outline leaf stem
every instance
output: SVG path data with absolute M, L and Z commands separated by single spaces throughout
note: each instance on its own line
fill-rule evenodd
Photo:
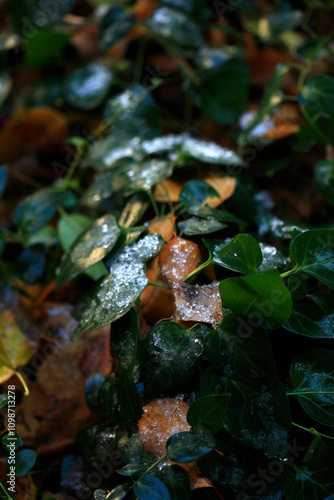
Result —
M 307 428 L 298 424 L 294 422 L 291 422 L 291 424 L 314 435 L 323 437 L 334 440 L 334 437 L 322 433 L 313 428 Z
M 147 191 L 147 193 L 150 199 L 150 201 L 153 207 L 156 217 L 160 218 L 160 214 L 159 211 L 158 206 L 154 198 L 154 196 L 151 191 Z
M 25 396 L 29 396 L 30 394 L 30 392 L 26 382 L 23 376 L 19 371 L 15 370 L 14 371 L 15 375 L 17 376 L 21 383 L 24 389 L 24 394 Z
M 152 464 L 145 472 L 144 474 L 143 474 L 135 481 L 133 483 L 130 487 L 128 491 L 130 491 L 135 485 L 138 482 L 144 477 L 159 463 L 167 457 L 166 453 L 165 455 Z
M 0 484 L 0 485 L 6 496 L 6 498 L 10 499 L 11 500 L 12 500 L 12 498 L 9 494 L 6 489 L 3 485 L 1 481 Z
M 171 289 L 172 288 L 167 285 L 163 285 L 165 284 L 155 282 L 149 281 L 147 285 L 148 286 L 155 286 L 166 289 L 171 290 Z
M 199 266 L 185 277 L 183 281 L 185 282 L 186 281 L 191 277 L 196 274 L 203 269 L 212 264 L 213 264 L 214 261 L 210 258 L 208 260 Z
M 293 391 L 287 391 L 286 394 L 288 396 L 295 396 L 301 395 L 301 396 L 305 395 L 316 394 L 334 394 L 334 391 L 295 391 L 291 390 Z
M 280 274 L 281 278 L 284 278 L 290 276 L 290 275 L 295 273 L 298 269 L 298 268 L 297 264 L 294 268 L 285 272 Z

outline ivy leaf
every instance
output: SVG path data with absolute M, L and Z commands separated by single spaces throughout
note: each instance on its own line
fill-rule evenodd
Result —
M 136 496 L 141 500 L 170 500 L 168 489 L 162 481 L 156 477 L 152 476 L 145 476 L 136 482 L 133 489 Z
M 224 393 L 230 393 L 231 397 L 224 425 L 225 430 L 235 439 L 254 448 L 256 450 L 261 451 L 270 457 L 285 457 L 287 453 L 290 430 L 290 411 L 286 395 L 283 386 L 278 382 L 276 389 L 267 390 L 245 384 L 229 378 L 223 386 Z
M 33 37 L 27 38 L 25 45 L 25 59 L 28 66 L 33 67 L 39 67 L 52 62 L 62 60 L 65 47 L 70 42 L 69 36 L 63 33 L 51 30 L 43 29 L 37 31 Z
M 53 216 L 59 206 L 71 207 L 75 204 L 76 199 L 72 192 L 49 188 L 37 191 L 37 192 L 23 200 L 17 207 L 14 214 L 14 221 L 22 232 L 27 233 L 34 233 L 43 227 Z
M 71 248 L 70 253 L 67 254 L 61 264 L 59 274 L 56 279 L 56 288 L 60 287 L 65 283 L 103 259 L 108 254 L 115 244 L 121 232 L 114 215 L 107 214 L 94 222 L 90 228 L 79 238 Z
M 235 312 L 248 315 L 253 322 L 254 326 L 260 326 L 265 324 L 274 329 L 279 327 L 287 320 L 291 313 L 292 309 L 292 301 L 291 296 L 277 270 L 272 270 L 264 273 L 249 276 L 225 279 L 220 283 L 219 288 L 223 306 Z
M 193 427 L 203 426 L 213 434 L 215 434 L 222 428 L 225 418 L 229 401 L 229 395 L 216 396 L 204 396 L 197 399 L 190 407 L 187 414 L 187 422 Z
M 94 495 L 94 500 L 122 500 L 127 494 L 129 490 L 130 484 L 131 483 L 125 483 L 116 487 L 112 490 L 110 491 L 99 489 L 95 490 Z
M 244 167 L 247 165 L 244 161 L 238 154 L 231 150 L 212 142 L 208 142 L 194 138 L 188 134 L 181 135 L 180 150 L 182 157 L 189 157 L 201 162 L 211 164 L 240 167 Z
M 318 74 L 309 77 L 299 92 L 298 97 L 299 102 L 311 111 L 314 111 L 319 113 L 326 117 L 331 117 L 334 112 L 334 77 L 324 74 Z
M 85 401 L 88 407 L 91 412 L 96 412 L 99 410 L 99 406 L 97 402 L 97 398 L 98 392 L 105 379 L 101 372 L 95 370 L 89 377 L 86 382 L 85 387 Z
M 317 185 L 320 191 L 326 199 L 329 204 L 334 205 L 334 161 L 327 160 L 323 160 L 316 165 L 314 171 L 314 178 Z
M 168 321 L 155 325 L 148 333 L 145 340 L 147 344 L 143 362 L 145 386 L 148 392 L 161 392 L 162 386 L 165 391 L 173 389 L 189 379 L 198 369 L 203 351 L 203 345 L 191 330 L 185 330 L 180 324 Z
M 327 293 L 318 292 L 302 300 L 294 303 L 292 314 L 284 325 L 286 329 L 300 335 L 317 338 L 334 338 L 334 313 L 333 308 L 334 294 L 333 292 Z
M 119 377 L 117 381 L 117 407 L 120 419 L 124 422 L 128 421 L 137 422 L 141 417 L 143 413 L 142 406 L 142 402 L 137 388 L 131 376 L 124 370 L 120 370 Z
M 147 235 L 131 246 L 126 245 L 113 257 L 110 269 L 110 275 L 105 278 L 95 287 L 81 298 L 76 307 L 74 313 L 76 317 L 80 319 L 80 323 L 73 335 L 75 336 L 87 330 L 90 330 L 104 326 L 122 317 L 125 313 L 129 311 L 148 283 L 148 279 L 145 274 L 145 262 L 156 255 L 163 246 L 163 240 L 160 235 L 154 233 Z
M 331 500 L 334 493 L 334 459 L 333 452 L 331 449 L 325 457 L 321 457 L 312 463 L 305 466 L 294 467 L 295 471 L 295 475 L 288 479 L 285 485 L 284 491 L 286 500 L 308 500 L 312 498 L 312 500 Z
M 246 275 L 255 274 L 262 261 L 262 254 L 260 246 L 254 238 L 247 234 L 239 234 L 226 244 L 217 240 L 203 240 L 210 253 L 211 260 L 215 263 L 233 271 L 239 272 Z
M 295 267 L 295 272 L 302 271 L 315 277 L 331 288 L 334 288 L 334 230 L 328 229 L 314 229 L 302 233 L 293 238 L 290 247 L 291 264 Z
M 177 465 L 167 465 L 156 473 L 157 477 L 167 486 L 170 496 L 171 500 L 189 500 L 190 496 L 190 481 L 187 472 L 181 467 Z
M 106 98 L 114 81 L 113 74 L 104 65 L 93 62 L 76 70 L 65 79 L 65 96 L 68 103 L 80 109 L 87 111 L 97 108 Z
M 227 227 L 227 225 L 218 221 L 211 217 L 205 219 L 201 219 L 197 217 L 192 217 L 184 221 L 178 222 L 178 226 L 180 231 L 189 236 L 194 235 L 207 234 L 212 233 Z
M 237 314 L 227 314 L 217 329 L 207 334 L 204 341 L 204 347 L 205 353 L 214 368 L 220 372 L 226 377 L 232 377 L 233 379 L 255 387 L 264 386 L 274 389 L 277 385 L 278 381 L 276 371 L 274 358 L 268 336 L 263 328 L 256 328 L 250 325 L 247 317 Z
M 310 417 L 324 425 L 334 426 L 334 375 L 333 371 L 334 353 L 331 351 L 323 349 L 317 349 L 304 352 L 294 358 L 291 364 L 291 375 L 293 383 L 293 389 L 287 394 L 295 395 L 303 408 L 307 412 Z
M 32 468 L 35 464 L 37 457 L 37 452 L 33 450 L 24 449 L 26 450 L 21 450 L 16 452 L 15 459 L 15 473 L 17 477 L 25 476 Z M 6 459 L 5 464 L 6 470 L 9 471 L 10 465 L 8 462 L 8 459 Z
M 194 431 L 192 432 L 180 432 L 175 434 L 168 439 L 166 443 L 166 450 L 168 458 L 174 462 L 183 463 L 194 461 L 208 454 L 215 446 L 215 442 L 210 434 L 199 431 Z
M 127 35 L 131 30 L 137 21 L 137 17 L 135 13 L 130 11 L 126 12 L 119 8 L 115 6 L 110 8 L 108 13 L 104 17 L 102 25 L 102 29 L 101 33 L 99 37 L 99 44 L 103 52 L 106 52 L 109 47 L 119 40 Z
M 0 394 L 0 409 L 6 406 L 8 402 L 8 395 L 4 394 Z
M 120 367 L 127 370 L 129 374 L 132 374 L 136 361 L 138 346 L 138 341 L 140 337 L 140 329 L 139 318 L 137 312 L 134 308 L 131 308 L 129 312 L 111 325 L 110 337 L 114 353 L 118 360 Z
M 196 215 L 205 205 L 206 200 L 209 198 L 219 197 L 219 195 L 215 189 L 210 185 L 203 181 L 198 181 L 194 180 L 186 183 L 182 188 L 179 197 L 179 202 L 183 204 L 186 208 L 189 213 Z
M 113 418 L 113 411 L 115 407 L 116 403 L 116 374 L 112 373 L 104 380 L 99 388 L 96 398 L 96 407 L 98 412 L 108 418 Z

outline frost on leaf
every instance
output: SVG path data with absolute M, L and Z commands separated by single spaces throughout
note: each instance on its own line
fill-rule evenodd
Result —
M 214 282 L 208 285 L 188 284 L 183 284 L 181 287 L 173 289 L 174 293 L 175 303 L 176 308 L 173 316 L 175 320 L 203 322 L 213 324 L 219 324 L 223 318 L 221 300 L 218 287 L 219 283 L 218 282 Z
M 182 284 L 185 277 L 196 269 L 201 259 L 201 256 L 197 245 L 192 242 L 175 236 L 168 244 L 164 246 L 159 255 L 159 263 L 162 275 L 171 287 L 178 286 Z

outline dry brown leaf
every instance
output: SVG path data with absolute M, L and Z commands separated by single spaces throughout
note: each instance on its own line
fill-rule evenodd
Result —
M 35 500 L 36 498 L 37 493 L 37 489 L 33 482 L 32 477 L 31 475 L 27 475 L 20 477 L 16 478 L 15 485 L 15 499 L 18 500 Z
M 143 443 L 146 451 L 152 453 L 158 458 L 164 457 L 166 450 L 166 442 L 170 436 L 178 432 L 190 431 L 191 428 L 187 421 L 187 413 L 189 406 L 179 398 L 167 398 L 165 399 L 159 399 L 150 403 L 143 408 L 144 414 L 138 423 L 139 429 L 139 436 Z M 202 487 L 208 487 L 212 485 L 200 472 L 195 462 L 191 462 L 184 464 L 178 464 L 188 473 L 192 489 Z
M 174 232 L 174 224 L 176 219 L 175 215 L 171 213 L 167 215 L 162 217 L 157 217 L 150 221 L 149 225 L 147 229 L 149 233 L 158 233 L 162 236 L 164 240 L 168 242 L 173 236 Z
M 196 244 L 188 240 L 175 236 L 170 242 L 163 247 L 159 254 L 159 265 L 161 270 L 161 274 L 171 286 L 178 286 L 182 284 L 185 277 L 196 269 L 201 259 L 200 252 Z
M 155 187 L 153 192 L 155 200 L 162 203 L 166 203 L 170 201 L 173 202 L 177 202 L 182 188 L 182 183 L 178 182 L 168 179 L 157 183 Z
M 215 197 L 209 198 L 203 203 L 213 208 L 217 207 L 223 202 L 232 196 L 234 192 L 236 185 L 236 177 L 220 176 L 206 176 L 203 180 L 210 185 L 216 190 L 220 197 Z
M 213 324 L 218 324 L 223 320 L 222 305 L 218 286 L 219 282 L 214 282 L 208 285 L 189 284 L 185 283 L 178 288 L 173 289 L 175 301 L 175 311 L 173 316 L 176 321 L 186 321 L 203 322 Z
M 66 139 L 68 122 L 66 117 L 60 112 L 54 109 L 46 107 L 38 107 L 25 110 L 19 111 L 13 115 L 9 121 L 0 132 L 0 163 L 10 162 L 22 156 L 41 149 L 45 147 L 52 148 L 63 146 Z

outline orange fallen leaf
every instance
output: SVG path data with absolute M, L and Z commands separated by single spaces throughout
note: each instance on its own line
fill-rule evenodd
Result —
M 201 259 L 200 252 L 196 244 L 188 240 L 175 236 L 170 242 L 163 247 L 159 254 L 159 265 L 161 270 L 161 274 L 166 280 L 169 285 L 174 286 L 180 286 L 183 282 L 184 278 L 194 270 L 196 269 Z
M 212 284 L 206 285 L 191 284 L 185 283 L 181 286 L 173 289 L 175 301 L 175 311 L 173 315 L 173 318 L 178 321 L 188 321 L 201 322 L 213 324 L 220 324 L 223 318 L 222 309 L 222 305 L 219 290 L 218 288 L 219 282 L 213 282 Z

